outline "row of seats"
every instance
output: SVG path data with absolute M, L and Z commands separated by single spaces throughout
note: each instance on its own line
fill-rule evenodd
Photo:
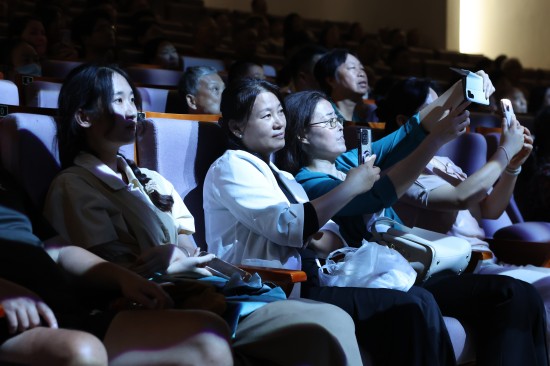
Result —
M 138 89 L 142 99 L 142 107 L 144 111 L 177 113 L 181 111 L 181 102 L 175 87 L 163 87 L 151 85 L 153 81 L 163 84 L 169 85 L 168 81 L 164 79 L 162 75 L 169 75 L 174 80 L 179 80 L 181 73 L 175 71 L 158 69 L 140 69 L 126 68 L 127 71 L 132 79 L 137 81 Z M 0 80 L 0 104 L 13 105 L 21 105 L 30 107 L 51 108 L 57 108 L 57 100 L 62 83 L 62 79 L 42 78 L 30 78 L 26 77 L 27 83 L 21 82 L 21 90 L 12 82 L 5 80 Z M 496 128 L 501 127 L 501 117 L 491 113 L 483 112 L 470 112 L 471 130 L 475 131 L 479 127 Z M 533 116 L 527 115 L 522 115 L 517 118 L 533 132 Z

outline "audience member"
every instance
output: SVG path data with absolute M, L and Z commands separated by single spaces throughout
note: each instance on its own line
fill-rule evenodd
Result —
M 104 261 L 91 253 L 78 247 L 70 246 L 59 237 L 50 239 L 45 244 L 33 234 L 30 221 L 24 214 L 23 196 L 16 183 L 5 171 L 1 171 L 0 214 L 0 303 L 5 315 L 0 321 L 0 363 L 7 362 L 32 365 L 107 365 L 107 358 L 112 365 L 187 365 L 191 364 L 232 365 L 232 359 L 228 327 L 220 317 L 201 311 L 162 311 L 174 305 L 168 295 L 160 286 L 118 266 Z M 111 305 L 120 295 L 139 306 L 142 310 L 118 311 Z
M 326 22 L 318 37 L 318 43 L 322 46 L 330 50 L 331 49 L 343 47 L 341 34 L 339 26 L 337 24 L 330 22 Z
M 71 37 L 71 32 L 68 26 L 68 20 L 65 14 L 59 7 L 52 5 L 41 8 L 40 9 L 41 18 L 45 28 L 48 41 L 48 57 L 52 59 L 74 61 L 78 59 L 78 52 L 73 43 Z
M 284 45 L 284 54 L 287 58 L 298 48 L 306 44 L 317 43 L 316 37 L 306 29 L 303 18 L 297 13 L 289 13 L 284 19 L 283 27 Z
M 357 44 L 363 39 L 364 35 L 364 31 L 362 26 L 361 23 L 357 22 L 353 22 L 349 27 L 348 31 L 347 32 L 344 36 L 344 37 L 347 41 L 357 43 Z
M 328 51 L 324 48 L 314 44 L 309 44 L 298 49 L 290 58 L 286 66 L 286 70 L 288 70 L 292 85 L 290 86 L 291 91 L 295 92 L 307 90 L 315 90 L 319 89 L 319 85 L 314 76 L 314 69 L 316 62 Z
M 517 178 L 522 166 L 531 152 L 533 140 L 528 130 L 521 126 L 516 119 L 509 129 L 507 124 L 503 119 L 499 149 L 491 156 L 486 164 L 469 177 L 447 157 L 435 155 L 421 174 L 395 207 L 398 214 L 408 226 L 416 226 L 460 237 L 469 241 L 475 250 L 486 252 L 490 258 L 483 260 L 473 273 L 482 274 L 496 274 L 510 276 L 532 284 L 544 300 L 547 314 L 550 314 L 550 294 L 546 290 L 550 283 L 550 269 L 527 266 L 520 267 L 500 262 L 493 254 L 485 240 L 485 234 L 479 223 L 480 219 L 496 219 L 504 212 L 512 195 Z M 433 101 L 437 96 L 426 81 L 415 79 L 409 79 L 395 85 L 387 98 L 389 108 L 380 107 L 380 114 L 385 116 L 387 132 L 391 132 L 417 111 Z M 415 102 L 404 103 L 405 100 L 415 100 Z M 547 324 L 547 335 L 550 330 Z
M 236 80 L 246 78 L 263 79 L 267 79 L 264 73 L 263 66 L 255 62 L 249 61 L 235 61 L 230 67 L 228 71 L 228 84 L 232 83 Z
M 48 41 L 43 23 L 38 17 L 27 15 L 19 17 L 15 17 L 10 20 L 8 31 L 8 38 L 12 39 L 19 38 L 27 42 L 32 45 L 39 56 L 42 59 L 46 57 L 48 46 Z
M 528 105 L 528 113 L 533 115 L 537 115 L 541 110 L 550 105 L 550 87 L 546 85 L 544 86 L 539 86 L 535 87 L 530 90 Z
M 156 38 L 148 41 L 145 45 L 143 53 L 144 63 L 154 65 L 164 69 L 179 70 L 183 69 L 181 58 L 175 46 L 168 40 L 164 38 Z
M 5 42 L 3 46 L 4 53 L 3 53 L 1 62 L 6 68 L 6 73 L 5 78 L 15 82 L 17 81 L 17 75 L 42 76 L 42 71 L 40 58 L 33 46 L 26 42 L 20 39 L 13 39 Z
M 172 185 L 158 173 L 141 167 L 117 154 L 120 147 L 134 141 L 137 125 L 137 110 L 140 106 L 139 93 L 123 71 L 113 66 L 99 66 L 84 64 L 71 72 L 63 84 L 59 99 L 58 137 L 60 159 L 63 170 L 52 182 L 46 200 L 45 213 L 61 236 L 112 261 L 129 267 L 148 278 L 155 273 L 171 273 L 192 272 L 203 276 L 209 273 L 202 265 L 213 259 L 214 255 L 198 256 L 199 251 L 190 235 L 194 232 L 194 220 Z M 334 306 L 293 300 L 281 300 L 266 303 L 239 321 L 233 345 L 235 356 L 241 363 L 274 364 L 307 364 L 360 365 L 360 358 L 356 340 L 353 334 L 353 324 L 349 316 Z M 300 343 L 300 352 L 282 352 Z
M 166 38 L 165 32 L 160 24 L 156 18 L 155 14 L 150 10 L 142 10 L 134 14 L 132 18 L 133 35 L 135 42 L 139 48 L 143 49 L 146 43 L 153 39 L 162 38 Z
M 233 38 L 233 43 L 232 47 L 234 52 L 235 59 L 240 60 L 256 60 L 258 57 L 260 41 L 258 33 L 256 29 L 246 24 L 241 25 L 237 25 L 234 29 Z
M 199 20 L 195 28 L 193 51 L 197 56 L 206 57 L 216 57 L 218 52 L 215 50 L 219 47 L 220 41 L 222 36 L 218 25 L 212 17 L 208 16 Z
M 540 111 L 535 118 L 534 127 L 534 133 L 535 137 L 534 144 L 534 167 L 531 175 L 527 175 L 528 182 L 526 192 L 522 192 L 522 196 L 527 203 L 527 210 L 526 219 L 537 221 L 546 221 L 550 222 L 550 107 L 547 106 Z
M 378 121 L 375 111 L 376 107 L 374 105 L 364 103 L 363 99 L 369 91 L 369 86 L 367 76 L 364 68 L 360 61 L 353 55 L 344 49 L 335 49 L 330 51 L 318 60 L 314 69 L 314 75 L 321 88 L 329 98 L 338 116 L 348 122 L 361 123 L 365 124 L 369 122 Z
M 243 79 L 228 85 L 222 96 L 222 118 L 220 122 L 229 139 L 230 150 L 212 164 L 206 176 L 204 186 L 204 203 L 206 238 L 210 248 L 218 257 L 237 264 L 259 265 L 278 268 L 300 269 L 306 259 L 303 249 L 307 247 L 326 256 L 329 252 L 341 246 L 339 236 L 332 231 L 337 228 L 328 219 L 358 194 L 367 191 L 378 178 L 379 170 L 369 162 L 351 171 L 341 188 L 309 202 L 305 193 L 289 174 L 278 169 L 270 160 L 270 156 L 285 146 L 285 109 L 277 87 L 261 79 Z M 454 363 L 454 354 L 443 320 L 431 296 L 421 289 L 414 288 L 408 293 L 395 290 L 312 286 L 311 291 L 301 292 L 304 297 L 336 304 L 353 316 L 356 326 L 356 334 L 362 346 L 369 352 L 374 364 L 432 365 L 449 365 Z M 307 279 L 317 278 L 312 270 Z M 392 343 L 386 342 L 390 336 Z
M 108 12 L 98 9 L 92 9 L 85 11 L 75 18 L 72 29 L 73 39 L 80 48 L 80 58 L 85 61 L 90 62 L 108 62 L 116 60 L 116 27 Z
M 433 276 L 420 285 L 433 295 L 443 315 L 452 316 L 467 324 L 473 330 L 476 347 L 476 362 L 480 364 L 496 364 L 516 365 L 528 359 L 530 364 L 547 365 L 544 306 L 536 290 L 530 285 L 507 276 L 464 274 Z M 392 210 L 391 204 L 406 190 L 441 146 L 464 131 L 469 122 L 466 101 L 454 108 L 455 99 L 451 98 L 445 103 L 436 102 L 442 110 L 437 113 L 451 110 L 444 119 L 436 123 L 425 138 L 416 139 L 416 143 L 408 144 L 404 141 L 416 134 L 425 135 L 419 123 L 427 113 L 434 114 L 437 108 L 422 110 L 408 121 L 401 131 L 373 143 L 373 151 L 376 161 L 384 172 L 380 181 L 376 182 L 370 191 L 356 196 L 343 207 L 336 207 L 334 217 L 340 225 L 340 232 L 345 229 L 349 238 L 367 229 L 377 216 L 399 219 Z M 286 109 L 289 117 L 289 132 L 284 138 L 294 141 L 294 145 L 289 144 L 289 151 L 297 152 L 293 159 L 304 162 L 295 179 L 301 184 L 310 198 L 314 200 L 343 188 L 354 168 L 362 165 L 358 163 L 357 149 L 346 152 L 342 124 L 333 122 L 337 118 L 329 102 L 316 92 L 295 93 L 287 97 Z M 408 135 L 400 144 L 398 136 L 406 133 Z M 456 88 L 461 96 L 462 86 L 457 83 Z M 413 150 L 418 141 L 423 141 Z M 518 319 L 518 314 L 525 315 Z
M 199 114 L 220 114 L 220 106 L 222 93 L 225 88 L 225 84 L 217 72 L 216 68 L 205 66 L 197 66 L 187 68 L 181 78 L 178 87 L 178 93 L 184 107 L 183 109 L 184 113 Z

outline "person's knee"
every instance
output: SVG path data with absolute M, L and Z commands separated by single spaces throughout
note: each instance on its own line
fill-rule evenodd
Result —
M 101 341 L 93 335 L 82 332 L 76 332 L 70 336 L 65 343 L 65 348 L 60 359 L 57 364 L 62 365 L 71 366 L 75 365 L 86 366 L 107 365 L 108 361 L 107 353 Z
M 233 357 L 231 347 L 225 338 L 215 333 L 200 333 L 193 337 L 188 343 L 189 349 L 192 349 L 193 357 L 189 352 L 186 356 L 186 361 L 195 360 L 191 363 L 198 365 L 211 366 L 229 366 L 233 365 Z

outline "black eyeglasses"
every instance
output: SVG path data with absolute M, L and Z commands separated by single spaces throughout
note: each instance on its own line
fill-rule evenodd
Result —
M 317 122 L 309 124 L 309 126 L 311 126 L 323 124 L 321 127 L 328 127 L 332 129 L 338 126 L 338 124 L 342 126 L 343 126 L 344 120 L 343 118 L 335 117 L 325 121 Z

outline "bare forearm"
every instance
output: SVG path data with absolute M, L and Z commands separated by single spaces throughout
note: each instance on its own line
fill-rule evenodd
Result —
M 354 192 L 349 185 L 344 182 L 320 197 L 310 201 L 316 211 L 319 225 L 323 225 L 327 222 L 339 211 L 355 197 L 357 193 Z
M 63 269 L 80 280 L 91 285 L 107 289 L 118 289 L 119 279 L 127 270 L 116 264 L 108 262 L 96 255 L 82 248 L 74 246 L 60 248 L 58 255 L 57 262 Z
M 442 141 L 435 136 L 429 134 L 423 141 L 409 156 L 397 163 L 386 172 L 387 176 L 392 180 L 397 197 L 401 197 L 415 181 L 432 158 L 442 145 Z
M 517 178 L 517 176 L 503 173 L 491 193 L 480 205 L 482 217 L 486 219 L 497 219 L 506 209 L 512 196 Z

